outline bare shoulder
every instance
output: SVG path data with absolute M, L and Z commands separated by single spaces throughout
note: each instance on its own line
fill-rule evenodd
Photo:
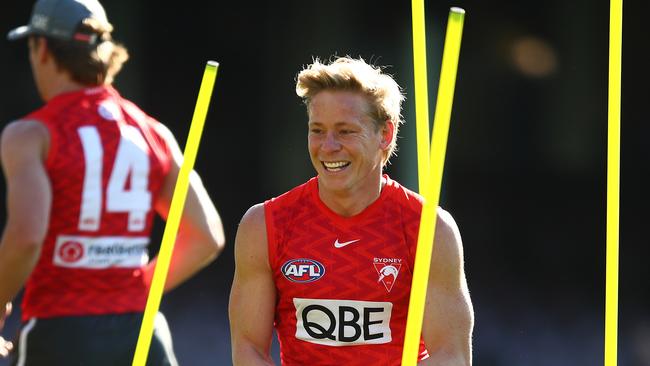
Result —
M 37 120 L 18 120 L 10 123 L 2 130 L 2 143 L 7 144 L 18 141 L 28 141 L 48 138 L 49 134 L 47 127 Z
M 457 242 L 460 246 L 460 232 L 457 224 L 451 213 L 440 207 L 437 207 L 436 236 L 440 235 L 441 239 L 445 239 L 445 241 L 450 241 Z
M 238 228 L 235 243 L 235 251 L 236 261 L 240 264 L 268 264 L 268 259 L 267 238 L 264 205 L 262 202 L 249 208 L 242 218 Z
M 251 206 L 243 216 L 240 223 L 240 227 L 245 226 L 247 228 L 251 226 L 265 225 L 265 221 L 264 204 L 259 202 L 258 204 Z
M 241 219 L 237 233 L 237 241 L 236 245 L 240 247 L 247 247 L 251 245 L 257 245 L 252 242 L 256 241 L 263 235 L 266 240 L 266 230 L 264 206 L 262 202 L 249 208 Z
M 457 277 L 459 272 L 463 273 L 463 255 L 462 240 L 458 226 L 450 213 L 442 208 L 438 208 L 437 213 L 437 219 L 431 269 L 432 275 L 436 274 L 443 278 Z
M 49 132 L 45 126 L 41 122 L 34 120 L 19 120 L 9 123 L 3 130 L 0 139 L 0 144 L 3 162 L 4 160 L 5 164 L 7 160 L 19 160 L 26 155 L 32 156 L 34 152 L 44 158 L 49 144 Z

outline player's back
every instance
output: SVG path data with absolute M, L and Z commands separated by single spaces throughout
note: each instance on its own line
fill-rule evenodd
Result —
M 38 263 L 26 286 L 23 302 L 23 318 L 120 313 L 142 311 L 146 303 L 147 289 L 143 281 L 141 267 L 148 262 L 147 248 L 153 221 L 155 199 L 169 169 L 169 151 L 164 141 L 156 131 L 156 122 L 133 104 L 125 100 L 109 85 L 61 94 L 53 98 L 43 107 L 24 119 L 39 121 L 48 128 L 50 140 L 45 167 L 52 188 L 52 203 L 48 230 Z

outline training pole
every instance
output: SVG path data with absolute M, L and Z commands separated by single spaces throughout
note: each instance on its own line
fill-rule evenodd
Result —
M 622 48 L 622 0 L 610 0 L 609 63 L 608 96 L 608 143 L 607 166 L 607 208 L 606 259 L 605 332 L 605 350 L 604 354 L 605 366 L 617 366 L 617 360 L 618 293 L 619 247 L 620 185 L 620 131 Z
M 183 157 L 183 161 L 178 176 L 170 206 L 169 214 L 167 219 L 150 289 L 133 361 L 133 366 L 145 366 L 151 342 L 155 317 L 158 312 L 177 234 L 184 207 L 189 185 L 189 177 L 194 165 L 216 77 L 219 63 L 212 61 L 208 61 L 203 75 Z
M 447 26 L 435 112 L 431 145 L 428 142 L 428 108 L 420 105 L 429 103 L 426 94 L 426 50 L 423 1 L 413 0 L 413 25 L 416 108 L 419 190 L 424 199 L 422 210 L 411 290 L 402 361 L 402 366 L 414 366 L 417 362 L 429 273 L 437 215 L 436 211 L 439 202 L 455 84 L 465 11 L 455 7 L 450 9 Z M 418 87 L 424 85 L 424 95 Z

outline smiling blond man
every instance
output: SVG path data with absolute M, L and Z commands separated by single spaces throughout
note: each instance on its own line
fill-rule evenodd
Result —
M 230 308 L 233 361 L 234 365 L 271 365 L 270 346 L 274 326 L 279 336 L 282 365 L 399 365 L 401 360 L 422 201 L 422 197 L 404 187 L 382 172 L 396 145 L 403 94 L 393 78 L 361 59 L 341 57 L 327 64 L 316 61 L 300 72 L 297 78 L 296 92 L 306 103 L 308 115 L 308 151 L 317 176 L 282 195 L 250 208 L 241 221 L 235 245 L 236 270 L 231 293 Z M 464 273 L 462 247 L 459 231 L 450 214 L 439 208 L 419 357 L 420 365 L 470 365 L 473 312 Z

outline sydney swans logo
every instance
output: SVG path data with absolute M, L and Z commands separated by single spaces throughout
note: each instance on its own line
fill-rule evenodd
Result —
M 392 291 L 393 286 L 396 281 L 401 267 L 401 263 L 402 259 L 390 258 L 374 258 L 374 267 L 378 275 L 378 283 L 382 283 L 388 292 Z

